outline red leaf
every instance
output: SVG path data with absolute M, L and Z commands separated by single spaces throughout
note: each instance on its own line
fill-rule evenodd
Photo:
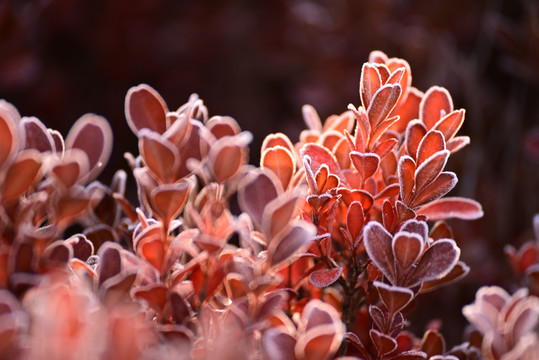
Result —
M 391 245 L 392 241 L 392 235 L 386 230 L 376 221 L 371 221 L 364 227 L 364 243 L 366 251 L 369 257 L 379 270 L 389 279 L 391 283 L 395 283 L 396 279 L 393 266 L 394 266 L 394 259 Z
M 402 88 L 402 95 L 397 106 L 399 107 L 403 105 L 406 101 L 409 93 L 409 88 L 411 85 L 412 76 L 411 78 L 411 69 L 409 64 L 406 60 L 398 58 L 391 58 L 385 63 L 391 72 L 395 73 L 401 69 L 403 70 L 403 73 L 398 81 Z M 390 79 L 387 80 L 390 82 Z
M 88 173 L 89 169 L 88 159 L 84 152 L 78 149 L 68 149 L 62 158 L 58 160 L 56 164 L 51 167 L 51 172 L 67 189 L 73 186 L 82 177 Z
M 165 307 L 167 300 L 167 296 L 168 290 L 165 286 L 157 284 L 152 284 L 138 289 L 134 292 L 134 296 L 147 302 L 148 306 L 154 310 L 158 313 L 162 313 Z
M 276 327 L 271 327 L 263 333 L 262 344 L 265 354 L 269 360 L 295 360 L 294 351 L 294 347 L 296 342 L 295 338 L 291 335 L 285 332 L 282 328 Z
M 17 129 L 17 123 L 15 118 L 9 110 L 9 109 L 5 102 L 1 102 L 0 105 L 0 168 L 9 161 L 17 149 L 19 142 L 19 137 Z
M 363 182 L 368 178 L 374 175 L 374 174 L 378 168 L 380 162 L 380 158 L 377 154 L 371 153 L 360 153 L 355 151 L 351 151 L 349 156 L 352 163 L 356 169 L 359 173 Z
M 438 121 L 433 128 L 433 130 L 439 130 L 443 135 L 446 141 L 451 140 L 461 127 L 464 121 L 465 113 L 465 109 L 459 109 L 461 110 L 456 110 L 448 114 Z
M 392 248 L 395 259 L 395 262 L 400 275 L 405 274 L 410 267 L 416 262 L 422 253 L 424 245 L 423 240 L 419 234 L 400 231 L 393 237 Z
M 177 217 L 178 215 L 183 209 L 187 200 L 192 184 L 188 181 L 183 180 L 178 183 L 160 185 L 152 190 L 149 196 L 152 208 L 156 215 L 167 227 L 171 220 Z
M 427 330 L 424 335 L 421 343 L 420 350 L 424 351 L 427 355 L 427 358 L 430 358 L 435 355 L 439 355 L 445 353 L 445 341 L 443 337 L 440 333 L 435 330 Z
M 443 116 L 453 111 L 453 104 L 452 99 L 448 91 L 444 88 L 437 86 L 432 86 L 425 94 L 420 105 L 420 118 L 429 131 Z
M 449 273 L 456 264 L 460 255 L 460 250 L 454 241 L 449 239 L 441 239 L 433 243 L 425 252 L 419 261 L 415 270 L 407 283 L 407 287 L 412 287 L 426 281 L 440 279 Z
M 399 141 L 395 138 L 390 138 L 383 141 L 379 144 L 376 147 L 372 152 L 376 154 L 382 159 L 391 151 L 398 142 Z
M 411 208 L 415 209 L 417 207 L 435 200 L 443 196 L 453 189 L 457 182 L 457 178 L 455 174 L 451 172 L 442 172 L 437 178 L 428 185 L 419 193 L 414 195 L 414 197 L 410 205 Z M 445 217 L 435 217 L 431 220 L 440 220 L 445 219 Z M 421 215 L 429 215 L 425 213 Z
M 381 123 L 374 128 L 369 139 L 369 148 L 372 148 L 374 145 L 384 133 L 386 133 L 387 129 L 393 125 L 393 124 L 399 120 L 399 116 L 394 116 L 382 121 Z
M 341 195 L 341 199 L 347 206 L 351 206 L 352 202 L 357 201 L 361 203 L 365 214 L 373 206 L 374 200 L 371 194 L 363 190 L 351 190 L 344 188 L 339 188 L 337 191 L 338 194 Z
M 417 167 L 415 174 L 415 192 L 420 193 L 424 188 L 435 180 L 445 167 L 449 154 L 449 150 L 443 150 L 437 152 L 424 161 L 422 164 Z
M 146 165 L 159 180 L 164 183 L 175 181 L 176 174 L 180 161 L 180 156 L 176 147 L 168 140 L 156 133 L 145 129 L 144 129 L 139 132 L 139 149 Z
M 399 99 L 401 92 L 401 88 L 400 84 L 388 84 L 380 87 L 372 97 L 372 101 L 367 109 L 367 113 L 371 127 L 371 129 L 374 129 L 386 119 L 393 109 Z
M 250 136 L 247 132 L 243 134 L 248 135 L 243 139 L 244 136 L 240 135 L 232 137 L 225 137 L 219 140 L 212 145 L 209 152 L 208 157 L 210 168 L 214 177 L 217 182 L 222 183 L 234 176 L 239 170 L 241 165 L 245 164 L 247 160 L 246 151 L 247 144 L 250 140 Z
M 390 129 L 399 133 L 403 133 L 406 129 L 408 124 L 413 120 L 419 118 L 419 107 L 421 100 L 423 96 L 423 93 L 417 89 L 413 87 L 409 87 L 407 93 L 403 91 L 403 95 L 401 97 L 402 99 L 405 95 L 406 97 L 403 103 L 401 100 L 398 105 L 390 115 L 394 116 L 398 115 L 401 119 L 392 125 Z
M 369 106 L 373 97 L 376 92 L 382 85 L 380 75 L 376 67 L 368 63 L 365 63 L 362 68 L 360 83 L 360 97 L 364 108 L 367 109 Z
M 160 237 L 148 237 L 140 240 L 137 244 L 138 253 L 160 273 L 162 273 L 166 250 L 164 246 L 163 242 Z
M 474 200 L 457 197 L 447 197 L 449 198 L 440 199 L 422 207 L 418 210 L 418 214 L 426 215 L 431 221 L 444 220 L 450 218 L 456 218 L 468 220 L 472 220 L 477 219 L 483 216 L 483 211 L 481 205 Z
M 389 311 L 393 314 L 399 311 L 405 307 L 414 297 L 413 291 L 407 288 L 398 286 L 392 286 L 378 281 L 374 281 L 373 284 L 377 289 L 379 294 L 382 301 L 386 306 Z
M 349 156 L 350 151 L 352 150 L 348 141 L 346 138 L 341 138 L 335 145 L 332 151 L 334 154 L 341 169 L 349 169 L 351 162 Z
M 434 130 L 429 130 L 426 134 L 422 139 L 417 150 L 416 159 L 416 163 L 418 166 L 420 165 L 429 158 L 438 152 L 445 150 L 445 141 L 443 136 L 441 132 Z
M 260 167 L 264 168 L 268 168 L 275 173 L 280 180 L 284 190 L 286 189 L 295 171 L 295 161 L 294 157 L 290 151 L 284 147 L 278 145 L 264 151 L 262 155 Z
M 330 151 L 321 145 L 310 143 L 303 146 L 300 151 L 301 156 L 303 157 L 306 155 L 310 157 L 311 161 L 311 169 L 315 174 L 323 164 L 326 164 L 331 173 L 339 177 L 340 181 L 345 184 L 347 183 L 334 155 Z
M 171 124 L 166 131 L 162 134 L 166 139 L 172 143 L 177 147 L 181 147 L 184 141 L 189 138 L 192 128 L 192 124 L 188 117 L 183 114 L 179 116 L 175 113 L 169 113 L 168 116 L 171 122 Z
M 451 271 L 446 275 L 443 278 L 424 282 L 423 283 L 420 290 L 420 293 L 423 293 L 431 291 L 443 286 L 453 283 L 465 277 L 469 273 L 470 269 L 466 264 L 461 261 L 458 261 Z
M 51 151 L 51 152 L 55 149 L 54 142 L 51 135 L 47 130 L 44 124 L 38 119 L 34 117 L 25 117 L 21 119 L 20 126 L 24 133 L 24 149 L 35 149 L 41 152 Z
M 215 139 L 220 139 L 226 136 L 234 136 L 240 133 L 241 129 L 237 122 L 232 117 L 224 116 L 215 116 L 210 118 L 205 125 L 208 130 L 217 138 Z
M 93 114 L 86 114 L 79 118 L 71 128 L 65 142 L 66 149 L 75 148 L 80 149 L 84 151 L 88 157 L 89 163 L 89 172 L 85 178 L 87 182 L 97 177 L 100 172 L 104 169 L 104 165 L 108 162 L 112 150 L 113 140 L 112 130 L 107 120 L 100 116 Z
M 411 157 L 405 155 L 399 159 L 398 168 L 398 172 L 400 187 L 400 196 L 402 200 L 406 203 L 410 200 L 414 188 L 415 182 L 415 177 L 416 165 L 414 161 Z
M 27 191 L 39 181 L 41 177 L 41 171 L 42 163 L 41 154 L 35 149 L 20 151 L 18 156 L 8 169 L 2 187 L 2 201 L 4 202 L 16 199 Z
M 344 268 L 340 267 L 330 269 L 323 269 L 317 270 L 311 273 L 309 277 L 309 281 L 315 286 L 321 288 L 326 287 L 332 284 L 337 281 L 342 274 Z
M 163 135 L 166 129 L 166 114 L 168 110 L 165 102 L 156 90 L 146 84 L 142 84 L 135 87 L 130 88 L 125 99 L 125 113 L 127 122 L 133 133 L 137 134 L 141 129 L 146 128 Z
M 383 355 L 387 354 L 393 351 L 397 348 L 397 344 L 396 340 L 389 336 L 384 334 L 376 330 L 372 329 L 369 331 L 369 335 L 372 341 L 378 352 L 379 358 L 383 358 Z
M 100 249 L 98 253 L 99 261 L 98 267 L 99 277 L 99 284 L 101 284 L 108 279 L 120 273 L 122 268 L 122 265 L 120 253 L 120 249 L 119 245 L 108 242 L 103 246 Z
M 470 143 L 470 138 L 467 136 L 457 136 L 447 141 L 446 146 L 447 148 L 450 152 L 452 154 L 458 151 L 463 148 Z
M 408 125 L 406 129 L 405 138 L 405 143 L 407 154 L 413 158 L 411 159 L 416 159 L 418 149 L 422 139 L 426 135 L 427 131 L 424 125 L 418 120 L 414 120 L 416 121 L 411 121 Z
M 260 227 L 263 222 L 263 217 L 264 209 L 269 202 L 277 197 L 281 191 L 283 190 L 277 187 L 278 181 L 273 173 L 265 172 L 263 170 L 259 170 L 252 173 L 241 181 L 238 187 L 238 201 L 241 209 L 250 215 L 256 224 Z
M 348 210 L 346 222 L 348 230 L 354 243 L 358 240 L 364 225 L 364 215 L 363 208 L 361 203 L 357 201 L 353 201 L 348 207 Z
M 262 221 L 262 228 L 269 242 L 281 231 L 285 229 L 294 216 L 299 198 L 296 196 L 291 197 L 287 196 L 281 196 L 268 203 L 264 210 Z
M 294 146 L 290 140 L 285 134 L 281 133 L 276 133 L 274 134 L 270 134 L 266 136 L 263 142 L 261 149 L 261 153 L 270 148 L 276 147 L 277 146 L 281 146 L 290 151 L 291 155 L 295 153 Z

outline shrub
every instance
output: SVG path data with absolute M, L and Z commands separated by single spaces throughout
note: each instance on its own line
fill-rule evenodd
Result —
M 465 110 L 455 109 L 448 90 L 434 86 L 423 93 L 412 86 L 409 63 L 375 50 L 363 66 L 359 89 L 361 104 L 321 121 L 313 106 L 305 105 L 302 112 L 307 126 L 295 145 L 284 133 L 269 134 L 262 144 L 260 166 L 248 165 L 250 133 L 242 131 L 234 118 L 210 115 L 196 94 L 176 110 L 170 110 L 156 90 L 145 84 L 129 89 L 124 103 L 127 123 L 138 139 L 139 155 L 124 154 L 137 188 L 137 200 L 126 197 L 127 172 L 118 169 L 109 187 L 95 180 L 106 163 L 112 148 L 112 132 L 106 120 L 92 113 L 79 118 L 65 139 L 36 118 L 22 117 L 10 103 L 0 102 L 1 241 L 0 246 L 0 351 L 3 358 L 64 358 L 307 359 L 474 359 L 483 356 L 489 359 L 535 358 L 539 344 L 534 330 L 539 314 L 538 299 L 523 288 L 511 296 L 497 287 L 479 289 L 475 303 L 464 308 L 464 315 L 476 328 L 464 344 L 448 349 L 441 333 L 433 327 L 418 336 L 405 329 L 417 296 L 462 279 L 470 269 L 460 259 L 460 252 L 446 218 L 473 220 L 482 216 L 481 205 L 470 199 L 446 196 L 457 184 L 457 175 L 444 169 L 450 156 L 467 145 L 471 139 L 457 134 L 465 118 Z M 518 252 L 510 247 L 507 252 L 519 272 L 536 280 L 536 244 Z M 83 230 L 73 234 L 74 224 Z M 536 295 L 537 285 L 529 290 Z

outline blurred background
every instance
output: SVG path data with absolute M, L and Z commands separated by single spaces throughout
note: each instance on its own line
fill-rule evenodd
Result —
M 464 323 L 459 308 L 472 301 L 479 285 L 498 284 L 512 291 L 516 282 L 503 253 L 504 244 L 519 245 L 533 238 L 532 216 L 539 211 L 539 2 L 529 0 L 455 0 L 449 1 L 407 0 L 278 0 L 264 1 L 242 0 L 0 0 L 0 97 L 12 102 L 24 116 L 36 116 L 48 126 L 66 135 L 72 123 L 87 111 L 105 116 L 112 124 L 115 140 L 112 158 L 101 178 L 107 184 L 116 168 L 126 168 L 123 152 L 137 152 L 136 139 L 125 123 L 124 98 L 129 87 L 146 82 L 161 93 L 172 110 L 185 103 L 192 92 L 198 93 L 209 108 L 211 115 L 230 115 L 254 135 L 251 151 L 251 163 L 258 163 L 260 146 L 267 133 L 282 131 L 295 142 L 304 126 L 301 115 L 301 105 L 308 103 L 315 106 L 322 118 L 345 111 L 350 102 L 359 105 L 358 84 L 361 67 L 372 50 L 382 50 L 392 57 L 402 57 L 411 64 L 414 86 L 423 91 L 434 85 L 445 86 L 453 96 L 455 108 L 466 108 L 466 121 L 459 134 L 471 136 L 472 144 L 452 157 L 447 167 L 458 174 L 460 182 L 451 194 L 471 197 L 481 202 L 485 211 L 484 219 L 472 222 L 452 221 L 456 239 L 462 249 L 462 259 L 473 268 L 468 278 L 457 285 L 423 296 L 412 316 L 413 330 L 418 334 L 434 314 L 442 318 L 442 330 L 451 346 L 460 341 Z

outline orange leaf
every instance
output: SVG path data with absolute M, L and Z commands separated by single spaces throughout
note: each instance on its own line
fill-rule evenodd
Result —
M 320 120 L 320 118 L 317 112 L 313 106 L 307 104 L 302 107 L 302 112 L 304 120 L 308 128 L 317 132 L 321 132 L 322 130 L 322 124 Z
M 349 232 L 354 243 L 358 240 L 364 225 L 364 215 L 363 208 L 361 203 L 357 201 L 353 201 L 348 207 L 347 217 L 346 220 L 347 228 Z
M 286 189 L 295 171 L 295 159 L 291 152 L 287 149 L 279 145 L 278 145 L 264 151 L 262 155 L 260 167 L 264 168 L 268 168 L 276 174 L 280 181 L 284 189 Z
M 150 238 L 145 238 L 138 242 L 137 246 L 139 254 L 143 258 L 161 273 L 163 269 L 163 265 L 165 260 L 165 250 L 164 245 L 160 238 L 154 237 L 148 237 Z
M 18 156 L 8 169 L 2 188 L 2 201 L 4 202 L 16 199 L 27 191 L 39 181 L 41 177 L 41 171 L 42 162 L 41 155 L 37 150 L 32 149 L 19 152 Z
M 406 96 L 404 103 L 401 100 L 397 106 L 391 114 L 392 117 L 397 115 L 401 118 L 389 128 L 395 131 L 401 133 L 405 131 L 408 123 L 415 119 L 419 119 L 419 108 L 421 100 L 423 96 L 422 92 L 413 87 L 409 87 L 407 94 L 403 91 L 402 97 Z

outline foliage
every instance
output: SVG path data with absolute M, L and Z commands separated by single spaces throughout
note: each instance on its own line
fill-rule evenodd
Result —
M 476 359 L 482 354 L 486 359 L 533 358 L 538 350 L 536 328 L 538 315 L 536 245 L 526 245 L 523 250 L 507 249 L 517 271 L 529 277 L 529 290 L 519 290 L 512 297 L 499 288 L 480 288 L 475 303 L 464 308 L 463 313 L 475 327 L 468 341 L 449 350 L 436 327 L 418 335 L 407 330 L 409 315 L 421 294 L 460 280 L 470 269 L 460 258 L 460 249 L 446 220 L 452 218 L 472 220 L 484 215 L 481 206 L 472 199 L 445 196 L 457 185 L 457 174 L 445 170 L 448 158 L 471 142 L 467 136 L 457 135 L 466 115 L 464 109 L 455 109 L 448 90 L 435 86 L 423 93 L 412 86 L 410 64 L 375 50 L 362 68 L 359 90 L 361 104 L 321 121 L 313 106 L 303 106 L 306 127 L 295 145 L 284 133 L 269 134 L 262 144 L 260 166 L 248 165 L 250 133 L 242 131 L 234 118 L 210 115 L 197 94 L 176 110 L 170 110 L 158 92 L 144 84 L 129 89 L 125 101 L 125 117 L 138 142 L 139 154 L 124 154 L 139 195 L 135 201 L 126 197 L 127 172 L 118 169 L 109 187 L 95 180 L 108 160 L 112 147 L 112 132 L 106 120 L 91 113 L 78 119 L 64 140 L 59 132 L 47 128 L 36 118 L 24 117 L 8 102 L 0 102 L 1 241 L 0 246 L 0 353 L 4 358 L 77 358 L 294 359 Z M 83 227 L 80 233 L 71 234 L 75 226 Z

